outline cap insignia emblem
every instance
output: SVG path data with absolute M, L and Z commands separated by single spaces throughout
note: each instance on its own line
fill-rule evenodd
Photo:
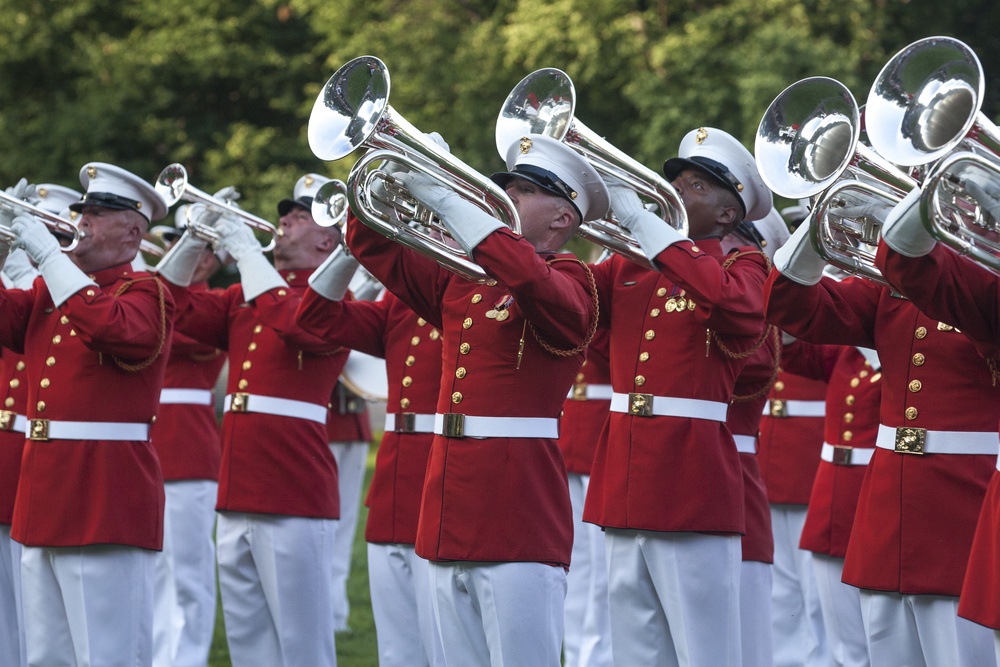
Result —
M 39 188 L 36 194 L 41 198 L 46 198 L 48 194 L 47 188 Z
M 96 177 L 97 172 L 96 168 L 92 166 L 88 166 L 86 173 L 89 178 L 92 179 Z
M 521 154 L 527 154 L 530 150 L 532 146 L 532 142 L 530 138 L 526 137 L 522 137 L 519 145 L 519 149 Z
M 314 181 L 314 179 L 310 176 L 308 174 L 305 178 L 304 183 L 305 187 L 309 188 L 313 185 Z
M 697 131 L 695 139 L 696 143 L 700 145 L 708 138 L 708 134 L 706 129 L 704 127 L 700 127 Z

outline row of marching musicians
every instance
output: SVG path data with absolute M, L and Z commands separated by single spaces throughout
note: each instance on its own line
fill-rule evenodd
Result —
M 824 460 L 832 466 L 868 459 L 841 577 L 857 594 L 856 612 L 865 646 L 873 664 L 989 664 L 994 658 L 996 567 L 990 562 L 995 498 L 983 501 L 996 459 L 998 411 L 989 352 L 992 304 L 962 288 L 970 275 L 994 282 L 926 234 L 912 196 L 894 208 L 885 225 L 877 262 L 892 288 L 860 278 L 827 279 L 804 224 L 770 261 L 762 249 L 773 199 L 750 152 L 721 129 L 698 128 L 663 167 L 687 234 L 650 212 L 632 188 L 608 177 L 566 143 L 530 133 L 505 144 L 506 170 L 491 177 L 515 211 L 508 222 L 418 169 L 390 164 L 364 194 L 390 219 L 401 191 L 428 212 L 484 277 L 469 276 L 377 232 L 352 201 L 343 252 L 337 227 L 318 226 L 300 196 L 284 203 L 272 266 L 249 227 L 217 207 L 203 207 L 198 222 L 239 267 L 241 283 L 219 294 L 192 286 L 207 240 L 190 227 L 151 274 L 130 269 L 147 225 L 166 214 L 162 197 L 123 169 L 97 163 L 85 167 L 74 250 L 64 253 L 48 227 L 30 214 L 3 221 L 26 274 L 40 272 L 24 289 L 4 289 L 0 345 L 24 356 L 25 430 L 10 536 L 20 553 L 24 646 L 28 664 L 151 664 L 154 554 L 163 543 L 163 477 L 151 440 L 172 331 L 228 352 L 231 363 L 217 501 L 219 579 L 230 654 L 238 665 L 335 665 L 333 582 L 328 564 L 338 526 L 337 470 L 326 432 L 328 405 L 347 347 L 387 357 L 390 393 L 386 427 L 373 482 L 367 540 L 381 663 L 427 664 L 558 665 L 565 634 L 583 631 L 575 652 L 610 651 L 615 664 L 769 665 L 769 515 L 753 452 L 760 417 L 778 365 L 863 385 L 827 423 Z M 604 218 L 611 209 L 636 252 L 589 265 L 560 250 L 582 223 Z M 607 573 L 606 589 L 573 594 L 608 605 L 564 619 L 576 548 Z M 381 302 L 352 301 L 347 288 L 359 261 L 390 290 Z M 572 397 L 605 399 L 608 413 L 578 432 Z M 595 451 L 575 464 L 572 440 L 599 430 Z M 369 94 L 379 86 L 336 86 L 346 94 Z M 574 508 L 583 522 L 574 542 Z

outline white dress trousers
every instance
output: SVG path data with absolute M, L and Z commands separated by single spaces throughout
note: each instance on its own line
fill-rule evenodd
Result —
M 21 568 L 27 657 L 28 665 L 42 667 L 75 667 L 82 665 L 97 667 L 150 667 L 152 659 L 153 576 L 156 552 L 119 545 L 96 546 L 49 548 L 24 546 L 22 552 Z
M 813 569 L 821 605 L 826 634 L 827 644 L 831 652 L 834 663 L 838 667 L 870 667 L 870 661 L 861 610 L 859 589 L 842 582 L 844 559 L 813 553 Z
M 570 566 L 567 576 L 567 589 L 564 618 L 563 661 L 564 667 L 610 667 L 612 663 L 610 617 L 607 588 L 607 569 L 603 534 L 599 526 L 582 521 L 584 502 L 589 484 L 589 476 L 570 472 L 568 476 L 569 489 L 574 523 L 574 539 Z
M 360 441 L 329 442 L 338 467 L 338 484 L 340 496 L 340 517 L 331 557 L 334 595 L 333 621 L 336 632 L 348 630 L 349 602 L 347 595 L 347 580 L 350 573 L 353 545 L 358 523 L 359 510 L 369 448 L 369 443 Z
M 807 510 L 806 505 L 772 504 L 770 508 L 775 546 L 773 575 L 772 616 L 775 667 L 831 667 L 833 663 L 826 641 L 822 610 L 812 568 L 812 553 L 799 548 Z
M 10 538 L 11 527 L 7 525 L 0 525 L 0 665 L 23 667 L 26 663 L 21 586 L 21 545 Z
M 560 667 L 560 650 L 563 633 L 563 608 L 566 591 L 565 569 L 544 564 L 521 562 L 483 564 L 470 562 L 441 563 L 432 561 L 429 565 L 431 585 L 434 591 L 433 606 L 440 627 L 446 666 L 451 667 L 510 667 L 515 666 Z
M 367 547 L 370 591 L 372 608 L 376 629 L 380 667 L 443 667 L 444 661 L 439 632 L 434 618 L 428 561 L 416 556 L 413 545 L 369 543 Z
M 772 564 L 756 561 L 743 561 L 741 566 L 740 593 L 740 618 L 743 667 L 773 667 L 773 650 L 771 621 Z
M 332 667 L 336 665 L 333 617 L 332 575 L 329 566 L 337 524 L 334 520 L 273 515 L 220 512 L 218 516 L 217 537 L 219 583 L 228 644 L 233 667 Z
M 976 667 L 993 664 L 995 658 L 992 630 L 957 616 L 958 597 L 930 595 L 902 595 L 898 593 L 860 589 L 860 602 L 872 665 L 877 667 L 899 665 L 922 667 L 952 666 L 957 667 Z
M 154 595 L 153 639 L 154 643 L 154 667 L 204 667 L 207 663 L 214 632 L 216 605 L 215 545 L 213 538 L 218 483 L 210 480 L 165 481 L 164 550 L 157 554 Z
M 609 529 L 606 533 L 612 639 L 615 665 L 645 665 L 695 667 L 712 667 L 741 664 L 740 600 L 741 542 L 739 535 L 723 536 L 686 532 L 668 532 Z

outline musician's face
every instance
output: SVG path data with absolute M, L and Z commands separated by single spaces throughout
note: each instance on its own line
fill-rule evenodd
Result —
M 135 211 L 112 209 L 95 206 L 87 206 L 82 209 L 82 214 L 77 225 L 84 235 L 70 256 L 80 269 L 87 273 L 130 262 L 136 256 L 143 233 L 148 225 L 143 217 Z
M 505 190 L 513 203 L 520 219 L 522 235 L 540 250 L 555 250 L 559 248 L 539 248 L 539 242 L 546 246 L 553 225 L 565 215 L 564 200 L 550 193 L 534 183 L 515 177 L 507 186 Z
M 323 228 L 316 224 L 310 212 L 299 206 L 294 206 L 289 212 L 279 218 L 279 232 L 273 252 L 276 267 L 284 269 L 296 269 L 309 268 L 314 260 L 314 254 L 318 251 L 329 253 L 339 240 L 339 231 L 335 228 Z
M 728 192 L 718 184 L 716 180 L 705 171 L 698 169 L 684 169 L 671 183 L 681 198 L 686 210 L 689 224 L 689 236 L 693 239 L 716 237 L 720 238 L 730 231 L 739 221 L 741 211 L 732 206 L 732 198 L 726 196 Z

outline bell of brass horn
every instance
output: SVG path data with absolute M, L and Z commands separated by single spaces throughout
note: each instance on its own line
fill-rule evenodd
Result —
M 261 249 L 266 253 L 274 248 L 278 231 L 275 226 L 266 220 L 241 209 L 227 201 L 223 201 L 206 193 L 191 185 L 185 167 L 178 163 L 174 163 L 163 169 L 156 180 L 154 187 L 170 207 L 182 200 L 196 204 L 200 204 L 221 215 L 236 219 L 252 228 L 269 235 L 269 242 Z M 188 223 L 193 235 L 214 245 L 219 243 L 219 234 L 214 228 L 199 224 L 192 218 Z
M 874 254 L 880 233 L 881 221 L 868 216 L 853 219 L 836 213 L 838 209 L 880 202 L 891 208 L 918 183 L 860 142 L 862 123 L 861 112 L 852 94 L 841 82 L 825 77 L 812 77 L 794 83 L 775 98 L 762 117 L 755 140 L 755 157 L 762 180 L 778 195 L 795 199 L 818 196 L 808 219 L 811 239 L 819 255 L 835 266 L 878 282 L 885 282 L 874 263 Z
M 643 201 L 654 207 L 663 219 L 683 233 L 687 234 L 687 214 L 679 195 L 664 178 L 600 137 L 575 117 L 576 96 L 574 84 L 566 73 L 556 68 L 543 68 L 530 73 L 515 86 L 505 101 L 498 116 L 495 136 L 498 151 L 504 159 L 508 148 L 522 137 L 532 134 L 542 134 L 563 142 L 578 151 L 610 182 L 618 181 L 637 191 Z M 652 265 L 633 236 L 619 224 L 611 210 L 606 218 L 582 223 L 578 231 L 581 236 L 643 265 Z
M 516 232 L 520 233 L 520 223 L 515 208 L 505 192 L 490 180 L 435 144 L 398 114 L 388 103 L 390 88 L 389 73 L 382 61 L 372 56 L 363 56 L 347 62 L 327 81 L 313 106 L 308 125 L 309 145 L 315 155 L 322 160 L 337 160 L 360 148 L 370 149 L 353 167 L 347 181 L 346 195 L 350 208 L 361 221 L 380 233 L 437 261 L 442 266 L 474 282 L 486 282 L 490 277 L 460 249 L 450 246 L 429 232 L 447 235 L 445 227 L 389 175 L 383 169 L 386 163 L 396 163 L 404 169 L 423 173 L 475 204 Z
M 49 212 L 24 200 L 16 198 L 0 190 L 0 208 L 5 208 L 13 211 L 15 215 L 30 215 L 40 220 L 56 236 L 70 239 L 69 244 L 60 248 L 64 252 L 72 252 L 85 235 L 78 227 L 57 215 Z M 0 241 L 9 244 L 13 243 L 18 239 L 10 228 L 0 225 Z

